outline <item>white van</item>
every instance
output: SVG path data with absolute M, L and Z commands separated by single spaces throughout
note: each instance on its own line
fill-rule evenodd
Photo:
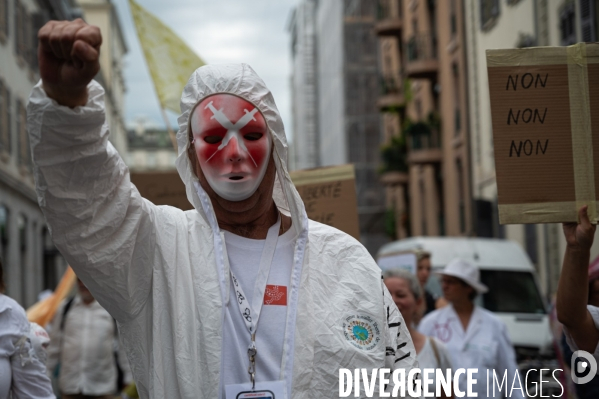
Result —
M 434 272 L 442 269 L 448 262 L 457 257 L 468 260 L 480 268 L 482 282 L 489 288 L 488 292 L 477 299 L 480 305 L 493 312 L 505 323 L 519 360 L 538 358 L 538 356 L 551 358 L 553 353 L 552 339 L 546 305 L 539 290 L 538 278 L 532 263 L 519 244 L 512 241 L 497 239 L 444 237 L 413 237 L 384 245 L 377 254 L 377 260 L 392 257 L 419 249 L 430 252 L 433 271 L 427 285 L 427 289 L 434 294 L 441 295 L 439 280 Z M 389 265 L 391 258 L 382 263 Z

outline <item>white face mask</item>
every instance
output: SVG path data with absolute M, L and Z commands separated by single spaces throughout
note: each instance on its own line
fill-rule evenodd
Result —
M 272 142 L 266 122 L 263 116 L 253 104 L 239 97 L 228 94 L 216 94 L 205 99 L 195 107 L 191 119 L 191 127 L 194 139 L 193 144 L 203 173 L 210 186 L 218 196 L 230 201 L 243 201 L 255 193 L 263 179 L 267 168 L 271 152 Z

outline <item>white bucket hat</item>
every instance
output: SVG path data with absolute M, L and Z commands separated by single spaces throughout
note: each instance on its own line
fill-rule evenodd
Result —
M 488 287 L 480 282 L 480 273 L 477 267 L 469 262 L 459 258 L 456 258 L 448 263 L 446 267 L 438 274 L 456 277 L 462 280 L 475 289 L 480 294 L 488 292 Z

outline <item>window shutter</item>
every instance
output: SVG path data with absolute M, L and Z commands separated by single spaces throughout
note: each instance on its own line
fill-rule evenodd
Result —
M 21 134 L 22 126 L 22 121 L 20 116 L 21 102 L 18 98 L 17 100 L 16 107 L 16 125 L 17 141 L 17 164 L 20 166 L 24 164 L 23 153 L 24 152 L 22 139 Z
M 480 8 L 481 18 L 481 27 L 484 31 L 487 27 L 487 24 L 494 19 L 499 17 L 500 13 L 500 0 L 480 0 L 479 4 Z
M 8 0 L 0 0 L 0 32 L 5 36 L 3 37 L 8 37 L 8 25 L 9 21 L 8 14 Z
M 576 37 L 575 22 L 575 9 L 573 3 L 569 3 L 563 7 L 560 13 L 561 45 L 565 46 L 575 44 L 577 41 Z
M 6 142 L 8 125 L 7 124 L 7 108 L 4 83 L 0 79 L 0 150 L 6 151 Z
M 594 16 L 595 16 L 595 2 L 592 0 L 580 0 L 581 20 L 582 42 L 593 42 L 597 40 Z
M 20 1 L 17 0 L 14 4 L 14 8 L 15 18 L 14 17 L 15 25 L 15 37 L 14 35 L 15 51 L 16 55 L 20 55 L 20 48 L 21 24 L 22 23 L 21 12 Z
M 11 109 L 10 104 L 10 93 L 7 86 L 5 85 L 3 81 L 0 81 L 0 149 L 4 152 L 11 153 L 11 117 L 10 113 Z
M 28 46 L 29 30 L 29 22 L 27 13 L 26 9 L 19 0 L 20 13 L 21 23 L 20 21 L 21 28 L 19 44 L 19 53 L 27 63 L 29 60 Z
M 31 41 L 32 43 L 32 50 L 31 65 L 32 69 L 37 70 L 39 66 L 37 57 L 38 41 L 38 33 L 45 23 L 51 19 L 49 14 L 47 10 L 41 10 L 31 15 L 32 27 Z
M 13 108 L 11 102 L 11 94 L 9 90 L 8 86 L 5 85 L 4 90 L 5 103 L 6 117 L 6 137 L 7 141 L 6 142 L 6 146 L 8 153 L 13 153 L 12 144 L 12 139 L 13 135 L 12 126 L 12 115 L 11 113 Z
M 24 147 L 24 163 L 26 167 L 29 172 L 33 172 L 33 165 L 30 146 L 29 140 L 29 136 L 27 130 L 27 112 L 25 103 L 21 101 L 20 106 L 21 132 L 20 132 Z

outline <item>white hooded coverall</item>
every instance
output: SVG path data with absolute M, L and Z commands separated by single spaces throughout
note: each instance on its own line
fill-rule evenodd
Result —
M 288 150 L 283 125 L 272 95 L 263 82 L 247 64 L 202 66 L 192 74 L 182 94 L 179 121 L 177 170 L 186 186 L 187 197 L 196 210 L 185 211 L 169 206 L 157 206 L 142 197 L 130 180 L 128 168 L 109 141 L 105 114 L 103 89 L 96 81 L 88 84 L 89 98 L 87 105 L 70 109 L 46 97 L 40 82 L 33 90 L 28 106 L 28 123 L 39 204 L 44 213 L 55 244 L 101 305 L 117 320 L 141 398 L 193 399 L 221 397 L 221 355 L 224 306 L 229 299 L 229 274 L 226 248 L 208 197 L 201 188 L 197 191 L 194 183 L 198 182 L 187 156 L 190 112 L 197 103 L 213 93 L 229 93 L 240 96 L 257 107 L 266 120 L 274 145 L 273 155 L 277 172 L 273 198 L 280 210 L 291 217 L 296 236 L 292 274 L 296 273 L 298 284 L 289 287 L 291 300 L 296 297 L 296 313 L 288 311 L 286 326 L 293 332 L 285 342 L 281 374 L 291 398 L 331 398 L 339 395 L 339 368 L 406 368 L 406 374 L 415 364 L 416 353 L 402 318 L 382 282 L 380 269 L 361 244 L 343 232 L 307 219 L 303 203 L 290 179 L 286 166 Z M 371 329 L 369 345 L 361 348 L 344 324 L 362 321 Z

